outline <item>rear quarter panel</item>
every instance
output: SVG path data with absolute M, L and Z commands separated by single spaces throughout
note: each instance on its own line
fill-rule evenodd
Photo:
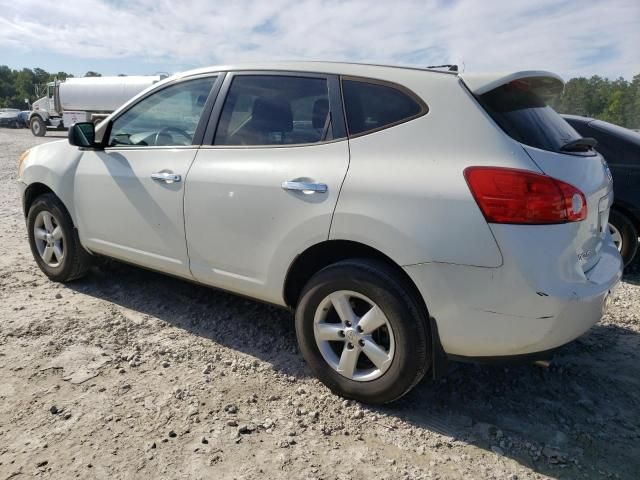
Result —
M 402 266 L 421 263 L 438 262 L 496 268 L 502 264 L 501 253 L 491 231 L 470 192 L 463 175 L 464 168 L 474 165 L 489 165 L 538 170 L 519 145 L 496 127 L 457 77 L 417 71 L 399 71 L 397 75 L 382 79 L 402 84 L 420 96 L 430 108 L 427 114 L 409 122 L 350 140 L 350 164 L 333 220 L 330 238 L 354 240 L 377 248 Z

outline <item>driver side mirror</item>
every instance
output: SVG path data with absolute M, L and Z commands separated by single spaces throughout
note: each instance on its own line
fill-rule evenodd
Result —
M 82 148 L 101 149 L 101 145 L 95 142 L 95 125 L 91 122 L 80 122 L 72 125 L 69 130 L 68 135 L 68 140 L 71 145 Z

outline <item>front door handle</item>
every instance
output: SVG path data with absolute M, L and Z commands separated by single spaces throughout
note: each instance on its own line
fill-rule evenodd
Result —
M 328 189 L 327 185 L 323 183 L 300 182 L 298 181 L 284 181 L 281 185 L 282 189 L 296 191 L 300 191 L 306 194 L 319 193 L 326 193 Z
M 151 174 L 151 178 L 156 181 L 163 182 L 169 184 L 176 182 L 181 182 L 181 175 L 168 172 L 157 172 Z

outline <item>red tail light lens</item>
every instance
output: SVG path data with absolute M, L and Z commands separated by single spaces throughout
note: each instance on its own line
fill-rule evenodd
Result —
M 587 217 L 587 205 L 585 195 L 574 186 L 545 175 L 523 170 L 494 167 L 470 167 L 464 170 L 465 178 L 476 201 L 488 222 L 493 223 L 522 224 L 554 224 L 581 221 Z

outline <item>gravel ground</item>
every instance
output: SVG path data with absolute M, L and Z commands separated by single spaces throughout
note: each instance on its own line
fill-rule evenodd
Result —
M 415 478 L 621 478 L 640 478 L 640 269 L 637 264 L 627 274 L 608 315 L 585 336 L 561 350 L 550 367 L 451 365 L 449 377 L 435 383 L 426 379 L 403 400 L 389 406 L 372 408 L 336 397 L 311 377 L 296 347 L 292 314 L 263 304 L 113 262 L 94 268 L 88 278 L 66 285 L 49 282 L 36 267 L 29 250 L 16 185 L 16 158 L 29 146 L 66 137 L 54 131 L 44 138 L 33 137 L 28 130 L 0 130 L 0 411 L 0 478 L 223 478 L 378 479 Z

